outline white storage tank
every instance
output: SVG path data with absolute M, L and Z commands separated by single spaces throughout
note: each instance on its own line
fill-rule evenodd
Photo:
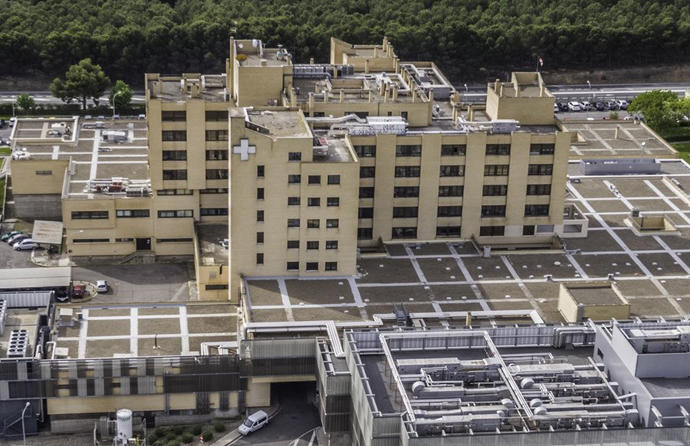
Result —
M 126 444 L 127 440 L 132 437 L 132 411 L 128 409 L 119 409 L 116 414 L 117 422 L 117 440 L 122 444 Z

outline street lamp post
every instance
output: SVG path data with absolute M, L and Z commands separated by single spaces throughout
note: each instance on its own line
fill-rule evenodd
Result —
M 465 82 L 464 87 L 466 92 L 468 92 L 468 86 Z
M 23 444 L 25 446 L 26 445 L 25 426 L 24 419 L 26 410 L 30 407 L 31 403 L 27 401 L 22 411 L 21 422 L 22 422 L 22 426 Z
M 113 120 L 115 119 L 116 103 L 116 97 L 124 92 L 121 90 L 116 92 L 113 95 L 113 114 L 112 118 Z

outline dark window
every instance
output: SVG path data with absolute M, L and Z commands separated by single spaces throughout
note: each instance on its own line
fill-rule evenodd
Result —
M 524 226 L 523 227 L 523 235 L 527 236 L 530 235 L 535 235 L 535 225 L 526 225 Z
M 374 209 L 370 207 L 360 207 L 358 211 L 358 218 L 362 219 L 367 218 L 373 218 Z
M 288 155 L 288 161 L 300 161 L 302 156 L 302 153 L 300 152 L 289 152 Z
M 200 194 L 227 194 L 228 191 L 227 188 L 205 188 L 207 189 L 202 189 L 200 190 Z
M 259 265 L 263 264 L 264 262 L 264 254 L 262 253 L 257 253 L 256 256 L 256 264 Z
M 405 120 L 409 119 L 408 118 L 408 112 L 406 111 L 401 111 L 401 112 L 400 116 Z
M 187 178 L 187 171 L 183 169 L 179 170 L 163 170 L 163 180 L 186 180 Z
M 337 269 L 337 262 L 325 262 L 325 270 L 328 271 L 336 271 Z
M 450 165 L 441 165 L 440 168 L 440 177 L 458 177 L 464 175 L 464 166 Z
M 421 157 L 421 149 L 422 151 L 421 145 L 396 145 L 396 157 Z
M 264 220 L 264 210 L 257 210 L 257 222 L 263 222 Z
M 507 176 L 509 173 L 509 165 L 485 165 L 484 170 L 484 176 Z
M 263 244 L 264 242 L 264 232 L 257 232 L 256 235 L 256 243 L 259 244 Z
M 182 161 L 187 160 L 187 152 L 184 150 L 162 150 L 162 161 Z
M 316 207 L 320 206 L 320 198 L 318 197 L 309 197 L 308 200 L 308 206 L 312 207 Z
M 373 178 L 375 175 L 375 167 L 371 166 L 362 166 L 364 167 L 360 167 L 360 178 Z
M 228 139 L 228 131 L 226 130 L 206 130 L 205 135 L 205 140 L 208 141 L 227 141 Z
M 226 150 L 206 150 L 206 160 L 212 161 L 215 160 L 227 160 L 228 158 L 228 151 Z
M 263 200 L 264 198 L 264 188 L 257 188 L 257 200 Z
M 300 205 L 300 197 L 296 197 L 292 196 L 293 197 L 288 197 L 288 206 L 291 206 Z
M 436 229 L 436 237 L 460 237 L 461 230 L 461 226 L 438 226 Z
M 539 205 L 541 204 L 530 204 L 525 206 L 525 216 L 548 216 L 549 212 L 549 205 L 547 204 Z
M 288 228 L 295 227 L 299 227 L 300 225 L 300 219 L 298 218 L 291 218 L 287 220 L 287 226 Z
M 358 240 L 371 240 L 373 237 L 373 233 L 372 228 L 358 228 L 358 237 L 357 235 Z
M 186 131 L 180 130 L 163 130 L 162 133 L 162 141 L 186 141 Z
M 84 219 L 108 219 L 109 215 L 108 211 L 71 211 L 71 217 L 73 220 Z
M 260 178 L 264 177 L 265 170 L 264 165 L 257 165 L 257 177 L 261 177 Z
M 555 144 L 531 144 L 530 149 L 530 155 L 544 155 L 553 154 L 555 150 Z
M 339 197 L 327 197 L 327 206 L 331 207 L 335 207 L 339 206 Z
M 288 240 L 287 243 L 287 249 L 298 249 L 299 247 L 299 240 Z
M 418 207 L 414 206 L 408 206 L 404 207 L 393 207 L 393 218 L 416 218 L 418 215 Z
M 306 245 L 306 249 L 309 250 L 318 250 L 319 248 L 319 241 L 307 241 Z
M 205 120 L 208 121 L 216 121 L 214 122 L 223 121 L 227 121 L 228 119 L 228 111 L 226 110 L 222 110 L 218 111 L 206 111 L 205 114 Z
M 287 262 L 287 263 L 286 267 L 288 271 L 293 270 L 298 270 L 299 268 L 299 264 L 298 262 L 290 261 L 292 262 Z
M 135 209 L 129 210 L 121 209 L 116 211 L 116 217 L 121 218 L 145 218 L 150 216 L 150 213 L 148 209 Z
M 486 155 L 510 155 L 510 144 L 486 144 Z
M 507 195 L 507 185 L 483 185 L 483 196 L 503 196 Z
M 312 117 L 325 117 L 325 112 L 312 112 Z
M 395 177 L 420 177 L 420 166 L 399 166 L 395 168 Z
M 527 195 L 551 195 L 551 184 L 534 184 L 532 185 L 527 185 L 527 192 L 526 190 Z
M 158 210 L 158 218 L 189 218 L 193 217 L 193 210 Z
M 221 180 L 228 179 L 228 169 L 206 169 L 206 179 L 209 180 Z
M 72 239 L 73 243 L 109 243 L 110 241 L 109 239 L 105 238 L 103 239 Z
M 339 185 L 340 183 L 340 175 L 328 175 L 327 180 L 327 184 L 332 185 Z
M 373 198 L 375 189 L 374 187 L 360 187 L 359 192 L 359 198 Z
M 319 228 L 320 226 L 320 220 L 318 219 L 308 219 L 307 222 L 307 228 Z
M 184 189 L 160 189 L 162 190 L 157 190 L 157 194 L 162 196 L 181 195 L 192 195 L 193 193 L 192 191 Z M 203 189 L 201 193 L 205 193 L 203 191 Z M 226 193 L 228 191 L 226 191 L 222 193 Z
M 504 230 L 505 230 L 504 226 L 481 226 L 480 229 L 480 236 L 503 236 L 504 234 Z
M 358 145 L 354 146 L 355 151 L 360 158 L 369 157 L 375 157 L 376 155 L 376 145 Z
M 292 174 L 288 175 L 288 183 L 291 184 L 297 184 L 301 182 L 301 175 L 297 174 Z
M 186 121 L 186 111 L 182 110 L 180 111 L 162 111 L 161 114 L 161 120 L 164 121 Z
M 458 217 L 462 215 L 462 206 L 438 206 L 437 213 L 437 217 Z
M 338 241 L 336 240 L 328 240 L 330 241 L 326 241 L 325 249 L 338 249 Z
M 226 284 L 208 284 L 206 285 L 205 286 L 205 290 L 209 291 L 212 290 L 226 290 L 228 289 L 228 285 Z
M 465 155 L 466 151 L 466 145 L 462 144 L 443 144 L 441 147 L 441 156 L 458 156 Z
M 413 186 L 409 187 L 394 187 L 394 197 L 398 198 L 409 197 L 419 197 L 419 187 Z
M 397 239 L 416 238 L 417 234 L 417 227 L 392 227 L 392 238 Z
M 318 262 L 306 262 L 306 271 L 318 271 Z
M 339 220 L 337 219 L 327 219 L 326 222 L 326 227 L 329 228 L 338 228 L 339 226 Z
M 439 197 L 459 197 L 463 196 L 464 187 L 460 185 L 453 186 L 439 186 Z
M 528 168 L 528 175 L 542 175 L 540 176 L 552 175 L 553 165 L 549 164 L 530 164 Z
M 504 217 L 506 210 L 506 205 L 485 205 L 481 207 L 481 217 Z
M 321 184 L 321 177 L 318 175 L 309 175 L 308 178 L 308 184 L 314 184 L 312 185 Z

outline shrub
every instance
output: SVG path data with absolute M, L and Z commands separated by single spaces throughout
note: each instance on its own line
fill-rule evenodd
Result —
M 220 433 L 225 431 L 225 427 L 224 423 L 220 422 L 215 422 L 213 426 L 215 431 Z
M 192 434 L 195 435 L 199 435 L 201 434 L 203 429 L 201 425 L 194 425 L 192 428 Z
M 161 437 L 165 436 L 166 432 L 166 429 L 162 427 L 157 427 L 154 432 L 156 436 L 160 438 Z
M 173 427 L 173 430 L 176 435 L 180 435 L 184 432 L 185 428 L 185 427 L 181 425 L 177 425 Z
M 147 442 L 148 444 L 152 444 L 158 440 L 158 437 L 155 432 L 152 432 L 152 433 L 148 435 Z
M 192 433 L 188 432 L 184 432 L 182 435 L 182 442 L 186 444 L 192 443 L 194 439 L 194 435 Z
M 176 439 L 175 439 L 168 441 L 166 444 L 166 446 L 180 446 L 180 442 Z
M 617 112 L 613 111 L 609 113 L 609 119 L 612 120 L 618 120 L 619 115 L 618 114 Z
M 204 442 L 207 442 L 212 440 L 213 438 L 213 433 L 210 431 L 204 431 L 201 435 L 203 439 Z

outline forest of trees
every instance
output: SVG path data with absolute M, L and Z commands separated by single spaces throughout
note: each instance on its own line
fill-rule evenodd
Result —
M 484 80 L 492 74 L 516 68 L 532 68 L 540 55 L 545 63 L 544 69 L 605 67 L 690 61 L 690 2 L 685 0 L 176 0 L 0 0 L 0 75 L 61 75 L 71 65 L 86 57 L 101 65 L 109 78 L 126 80 L 139 87 L 143 82 L 143 73 L 223 72 L 229 34 L 241 38 L 260 38 L 269 46 L 283 43 L 294 55 L 296 61 L 305 62 L 312 56 L 318 61 L 328 61 L 329 37 L 333 36 L 355 43 L 379 43 L 384 34 L 389 37 L 401 59 L 435 60 L 453 80 Z

